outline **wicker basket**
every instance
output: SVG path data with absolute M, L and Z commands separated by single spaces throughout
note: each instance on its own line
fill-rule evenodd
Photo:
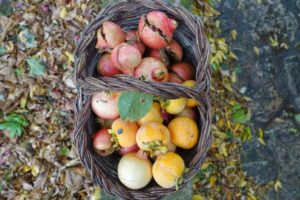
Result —
M 73 141 L 76 147 L 80 158 L 83 164 L 91 176 L 94 183 L 98 184 L 108 193 L 128 200 L 139 199 L 159 199 L 168 194 L 175 191 L 175 188 L 165 189 L 159 186 L 153 181 L 144 188 L 139 190 L 131 190 L 122 185 L 117 176 L 117 167 L 120 156 L 116 154 L 106 157 L 99 156 L 93 151 L 91 137 L 100 126 L 95 122 L 95 116 L 90 107 L 91 94 L 97 93 L 103 91 L 136 91 L 153 94 L 160 97 L 172 99 L 180 97 L 192 97 L 200 102 L 198 109 L 200 118 L 198 123 L 201 133 L 198 144 L 192 150 L 179 150 L 178 152 L 183 158 L 190 171 L 184 174 L 184 181 L 180 188 L 184 187 L 197 173 L 205 157 L 211 142 L 210 123 L 211 125 L 210 102 L 209 92 L 211 79 L 210 74 L 210 68 L 208 64 L 209 52 L 209 46 L 206 38 L 204 34 L 203 25 L 200 18 L 193 15 L 184 8 L 174 6 L 161 0 L 154 0 L 150 1 L 140 0 L 128 0 L 108 6 L 104 9 L 95 20 L 88 25 L 83 31 L 75 53 L 76 61 L 76 83 L 78 90 L 78 94 L 76 100 L 76 118 L 75 127 L 72 136 Z M 168 16 L 178 21 L 179 25 L 175 32 L 174 38 L 183 46 L 184 54 L 184 61 L 191 63 L 194 67 L 197 86 L 193 88 L 188 88 L 176 83 L 167 83 L 145 82 L 129 76 L 119 75 L 112 77 L 98 77 L 96 71 L 96 67 L 100 54 L 95 48 L 96 40 L 96 31 L 104 21 L 110 20 L 115 22 L 128 30 L 136 28 L 140 17 L 151 10 L 161 10 L 168 14 Z

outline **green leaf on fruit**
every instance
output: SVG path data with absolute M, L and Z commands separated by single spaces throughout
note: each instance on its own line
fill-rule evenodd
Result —
M 26 59 L 26 61 L 29 66 L 29 74 L 35 76 L 43 76 L 45 73 L 46 69 L 45 67 L 39 59 L 35 58 L 28 58 L 30 59 Z
M 123 92 L 120 97 L 118 103 L 119 110 L 121 119 L 123 120 L 136 121 L 140 119 L 146 115 L 152 107 L 154 96 L 150 94 L 141 93 L 137 92 Z

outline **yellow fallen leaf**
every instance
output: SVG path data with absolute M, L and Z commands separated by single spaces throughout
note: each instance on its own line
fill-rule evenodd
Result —
M 252 193 L 248 192 L 247 196 L 247 200 L 257 200 L 257 199 Z
M 91 200 L 99 200 L 101 197 L 100 191 L 101 193 L 101 191 L 99 186 L 98 186 L 96 187 L 95 187 L 94 191 L 90 199 Z
M 203 196 L 199 194 L 195 195 L 194 194 L 192 200 L 205 200 Z
M 259 129 L 258 136 L 258 140 L 260 144 L 265 145 L 266 145 L 265 141 L 264 140 L 264 133 L 262 129 L 260 127 Z
M 60 16 L 61 18 L 65 18 L 67 15 L 67 11 L 66 7 L 63 7 L 61 11 L 60 12 Z
M 285 49 L 289 49 L 289 48 L 288 44 L 284 43 L 282 43 L 281 42 L 280 47 Z
M 224 142 L 222 142 L 219 148 L 219 152 L 222 154 L 226 157 L 228 156 L 227 144 Z
M 282 187 L 282 183 L 278 180 L 277 179 L 274 185 L 274 188 L 277 193 Z
M 204 170 L 208 168 L 211 164 L 211 162 L 204 162 L 201 167 L 201 170 Z
M 239 60 L 237 56 L 232 52 L 230 50 L 229 57 L 237 61 Z
M 271 46 L 274 47 L 280 46 L 279 45 L 278 39 L 276 34 L 273 39 L 272 35 L 271 37 L 270 35 L 269 39 L 271 43 Z
M 23 96 L 20 101 L 20 106 L 21 108 L 25 108 L 27 103 L 27 98 L 28 94 L 27 94 Z
M 74 55 L 68 51 L 66 51 L 65 54 L 67 58 L 67 62 L 69 63 L 73 63 L 74 61 Z
M 39 173 L 39 168 L 37 166 L 33 165 L 31 168 L 31 172 L 34 177 L 36 177 Z
M 31 170 L 30 166 L 26 165 L 24 165 L 23 170 L 24 173 L 26 173 L 30 171 Z
M 217 177 L 215 176 L 211 176 L 209 181 L 211 189 L 213 187 L 214 187 L 216 180 L 217 182 Z
M 235 40 L 236 40 L 237 36 L 237 32 L 234 28 L 234 30 L 232 30 L 230 34 L 232 39 Z
M 255 46 L 254 48 L 253 48 L 255 53 L 258 55 L 260 54 L 260 49 L 259 48 Z

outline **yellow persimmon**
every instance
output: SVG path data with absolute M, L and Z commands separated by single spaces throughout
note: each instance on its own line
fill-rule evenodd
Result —
M 171 136 L 171 140 L 173 144 L 184 149 L 190 149 L 194 147 L 198 141 L 199 133 L 197 125 L 194 120 L 191 119 L 187 117 L 177 117 L 171 121 L 168 126 Z
M 183 159 L 177 154 L 172 152 L 167 153 L 159 156 L 154 163 L 152 168 L 152 172 L 154 180 L 162 187 L 165 188 L 170 188 L 176 186 L 179 180 L 182 176 L 184 172 L 185 166 Z
M 187 100 L 187 107 L 194 107 L 198 105 L 198 102 L 194 99 L 191 98 Z M 194 80 L 188 80 L 186 81 L 182 84 L 188 87 L 194 87 L 196 85 L 196 81 Z
M 177 114 L 181 112 L 186 107 L 187 99 L 185 98 L 179 98 L 178 99 L 174 99 L 166 100 L 168 101 L 164 102 L 164 106 L 162 106 L 165 110 L 167 113 L 172 114 Z
M 139 128 L 136 137 L 136 141 L 139 148 L 143 150 L 148 151 L 151 153 L 155 153 L 162 152 L 164 153 L 168 151 L 168 146 L 170 142 L 170 133 L 167 127 L 160 123 L 154 122 L 148 122 Z
M 138 126 L 135 122 L 125 121 L 120 118 L 118 118 L 112 123 L 112 127 L 111 128 L 116 136 L 118 140 L 119 145 L 122 147 L 130 147 L 136 144 L 136 135 L 138 130 Z
M 154 102 L 149 112 L 142 118 L 137 121 L 138 125 L 142 126 L 143 125 L 148 122 L 155 122 L 162 123 L 163 121 L 163 119 L 161 115 L 161 108 L 159 103 L 155 102 Z

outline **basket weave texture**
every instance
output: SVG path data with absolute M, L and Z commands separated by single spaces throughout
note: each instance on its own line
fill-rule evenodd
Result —
M 200 18 L 193 15 L 184 8 L 175 6 L 160 0 L 144 1 L 146 0 L 127 0 L 109 6 L 102 10 L 98 17 L 86 27 L 83 31 L 75 53 L 75 82 L 77 86 L 78 92 L 75 103 L 76 120 L 72 138 L 82 163 L 90 175 L 95 184 L 99 184 L 102 189 L 108 193 L 128 200 L 139 199 L 155 200 L 175 191 L 175 188 L 165 189 L 156 184 L 153 180 L 144 188 L 139 190 L 131 190 L 125 187 L 119 180 L 117 174 L 117 166 L 121 157 L 115 154 L 105 157 L 100 156 L 95 153 L 92 146 L 92 136 L 100 127 L 95 121 L 95 116 L 90 107 L 91 95 L 97 93 L 104 91 L 112 91 L 116 92 L 127 91 L 137 91 L 152 94 L 164 98 L 173 99 L 181 97 L 186 97 L 193 98 L 199 101 L 198 111 L 199 115 L 198 125 L 200 130 L 200 136 L 198 144 L 192 149 L 188 150 L 177 150 L 178 154 L 182 156 L 189 171 L 183 175 L 183 183 L 180 188 L 184 187 L 197 173 L 203 161 L 210 146 L 211 142 L 210 123 L 211 125 L 210 100 L 209 90 L 211 81 L 210 68 L 208 63 L 209 55 L 209 45 L 203 29 L 203 24 Z M 197 84 L 194 88 L 189 88 L 176 83 L 167 83 L 147 82 L 131 77 L 124 75 L 119 75 L 112 77 L 98 77 L 96 67 L 101 54 L 95 47 L 97 41 L 96 32 L 103 22 L 108 21 L 112 21 L 118 24 L 126 30 L 136 29 L 137 27 L 139 18 L 144 14 L 153 10 L 159 10 L 164 12 L 171 18 L 175 19 L 179 25 L 174 34 L 174 39 L 178 41 L 183 48 L 184 54 L 184 61 L 193 65 Z

